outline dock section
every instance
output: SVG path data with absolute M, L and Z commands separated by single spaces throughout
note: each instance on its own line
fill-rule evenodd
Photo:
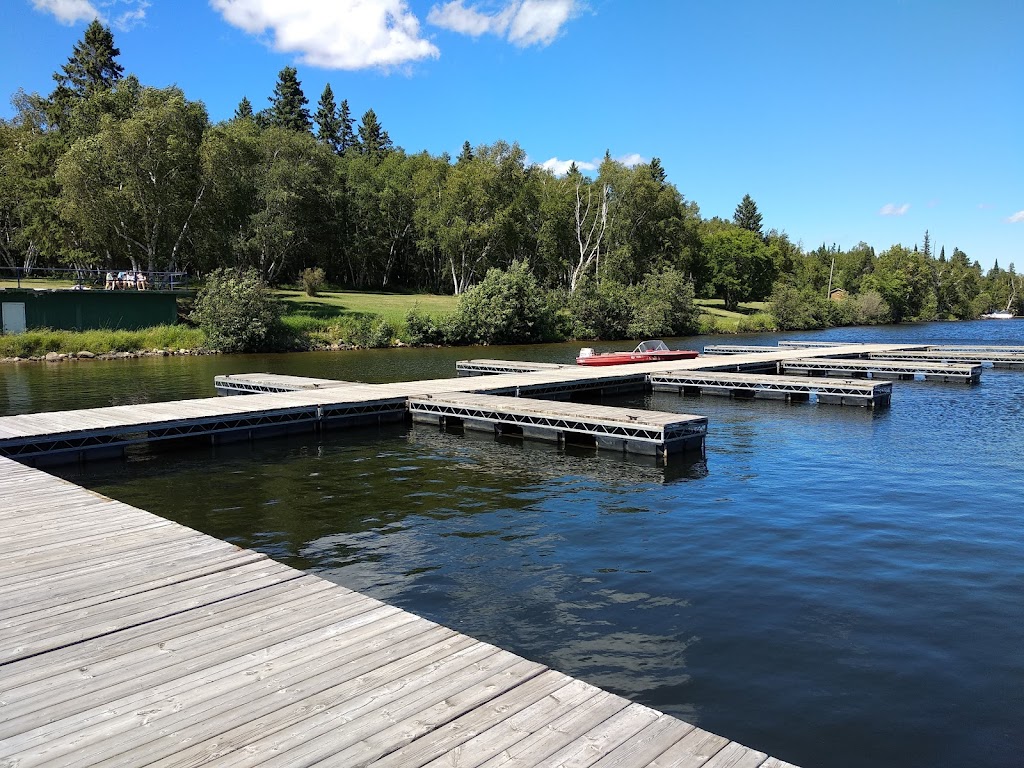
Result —
M 0 564 L 0 690 L 4 691 L 0 729 L 0 765 L 215 765 L 220 766 L 293 765 L 421 767 L 427 765 L 481 765 L 491 760 L 529 768 L 543 765 L 792 768 L 789 764 L 410 613 L 22 465 L 0 457 L 0 525 L 5 548 Z
M 266 373 L 219 375 L 215 377 L 214 384 L 218 395 L 235 395 L 259 393 L 271 393 L 334 388 L 355 384 L 356 382 L 319 378 Z
M 601 449 L 666 458 L 670 454 L 688 450 L 703 450 L 708 421 L 705 417 L 642 410 L 471 394 L 410 398 L 408 408 L 414 421 L 445 426 L 458 425 L 468 429 L 560 443 L 591 444 Z
M 974 383 L 980 381 L 982 370 L 981 364 L 968 365 L 909 359 L 905 360 L 840 358 L 816 358 L 784 361 L 779 363 L 780 372 L 794 374 L 852 377 L 867 377 L 897 380 L 915 380 L 918 376 L 927 381 Z
M 476 376 L 512 373 L 524 373 L 548 370 L 556 370 L 576 367 L 562 364 L 492 359 L 457 360 L 456 366 L 457 376 Z
M 723 396 L 744 399 L 761 399 L 791 402 L 806 402 L 813 401 L 823 404 L 849 405 L 871 408 L 879 408 L 891 405 L 892 383 L 829 379 L 816 379 L 794 376 L 772 376 L 741 373 L 690 371 L 675 372 L 650 374 L 649 379 L 653 390 L 659 392 L 672 392 L 682 395 Z

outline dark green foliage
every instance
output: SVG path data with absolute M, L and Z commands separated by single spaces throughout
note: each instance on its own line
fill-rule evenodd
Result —
M 626 335 L 635 338 L 688 335 L 697 332 L 700 311 L 694 302 L 694 291 L 692 282 L 676 269 L 667 268 L 659 272 L 647 275 L 641 283 L 631 288 L 628 293 L 631 314 Z
M 370 109 L 364 113 L 358 130 L 360 151 L 372 159 L 379 160 L 394 147 L 387 133 L 381 126 L 374 111 Z
M 225 352 L 250 352 L 273 348 L 280 337 L 282 308 L 254 269 L 239 273 L 228 269 L 217 269 L 208 275 L 197 295 L 190 319 L 205 332 L 210 347 Z
M 98 92 L 110 90 L 123 76 L 123 68 L 115 59 L 121 53 L 114 43 L 112 31 L 94 19 L 86 29 L 82 40 L 75 44 L 72 54 L 67 63 L 52 77 L 58 84 L 50 99 L 54 109 L 54 119 L 59 125 L 67 116 L 75 102 L 89 98 Z
M 542 290 L 526 261 L 514 261 L 507 270 L 491 269 L 481 283 L 461 295 L 455 315 L 455 323 L 460 341 L 472 344 L 496 344 L 521 343 L 541 341 L 548 337 L 553 322 Z
M 295 68 L 287 66 L 280 71 L 273 96 L 270 97 L 271 105 L 269 117 L 271 125 L 298 132 L 310 132 L 312 127 L 309 111 L 306 107 L 308 101 L 303 92 Z
M 325 87 L 318 104 L 318 109 L 315 116 L 315 120 L 317 127 L 317 140 L 326 145 L 336 152 L 341 152 L 341 120 L 339 119 L 332 89 L 328 82 Z
M 253 119 L 253 110 L 252 105 L 248 98 L 243 96 L 243 97 L 236 108 L 233 119 L 237 120 L 242 119 Z
M 571 335 L 578 339 L 588 339 L 609 340 L 627 338 L 631 316 L 631 305 L 626 287 L 614 281 L 606 280 L 599 284 L 587 276 L 577 287 L 570 297 L 568 307 L 569 315 L 571 319 Z
M 736 208 L 733 217 L 733 222 L 740 227 L 761 236 L 762 234 L 762 217 L 757 208 L 756 204 L 749 194 L 746 194 Z
M 474 154 L 471 146 L 468 140 L 463 142 L 463 146 L 457 161 L 459 163 L 469 162 L 473 160 Z
M 338 116 L 339 124 L 339 152 L 343 153 L 347 150 L 358 147 L 358 138 L 354 130 L 354 122 L 351 116 L 349 104 L 347 100 L 342 100 L 339 110 Z
M 427 314 L 421 312 L 414 308 L 408 312 L 405 318 L 406 326 L 406 336 L 409 344 L 415 346 L 444 344 L 448 342 L 446 335 L 443 321 L 439 321 Z

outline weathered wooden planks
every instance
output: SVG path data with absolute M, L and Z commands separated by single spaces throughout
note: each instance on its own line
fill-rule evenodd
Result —
M 26 767 L 40 765 L 287 766 L 560 765 L 593 766 L 700 765 L 723 754 L 729 765 L 786 766 L 754 751 L 388 605 L 174 524 L 58 479 L 0 457 L 0 529 L 9 558 L 0 559 L 0 684 L 4 712 L 0 724 L 0 763 Z M 92 534 L 107 519 L 126 533 Z

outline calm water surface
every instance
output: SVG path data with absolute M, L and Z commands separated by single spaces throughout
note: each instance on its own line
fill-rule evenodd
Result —
M 76 482 L 380 598 L 775 755 L 805 766 L 1021 766 L 1024 758 L 1024 372 L 986 371 L 979 386 L 899 381 L 890 409 L 875 413 L 852 408 L 688 398 L 659 394 L 614 402 L 709 416 L 706 460 L 692 457 L 665 468 L 587 451 L 439 432 L 420 425 L 267 441 L 202 451 L 153 454 L 141 449 L 124 462 L 92 463 L 62 472 Z M 10 366 L 0 368 L 0 404 L 10 413 L 211 395 L 214 374 L 260 370 L 368 381 L 451 376 L 457 359 L 483 356 L 570 361 L 576 346 L 427 350 Z M 834 330 L 817 338 L 946 343 L 1024 344 L 1024 321 Z M 774 337 L 717 337 L 684 343 L 774 343 Z

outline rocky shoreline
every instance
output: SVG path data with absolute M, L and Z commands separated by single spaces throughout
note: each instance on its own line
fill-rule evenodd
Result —
M 130 359 L 149 357 L 192 356 L 217 355 L 220 351 L 200 348 L 201 349 L 157 349 L 102 353 L 99 354 L 84 350 L 77 353 L 66 353 L 50 352 L 45 355 L 22 357 L 8 357 L 0 358 L 0 363 L 43 362 L 51 363 L 72 362 L 83 360 L 107 360 Z

